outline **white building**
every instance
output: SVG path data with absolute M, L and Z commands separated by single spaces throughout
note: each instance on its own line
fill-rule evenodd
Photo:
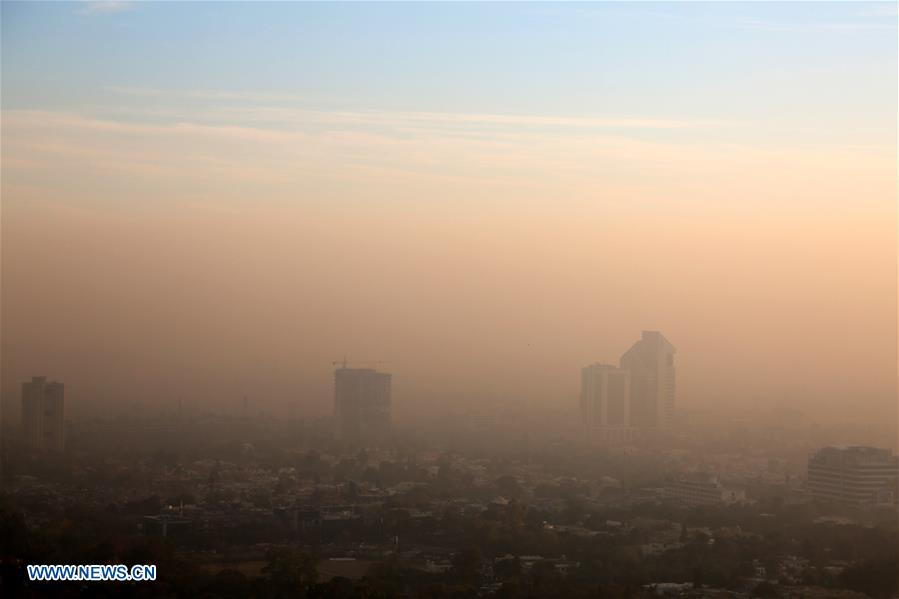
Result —
M 675 407 L 675 376 L 674 355 L 677 349 L 658 331 L 643 331 L 641 337 L 620 359 L 620 368 L 630 371 L 631 421 L 636 428 L 665 428 L 670 427 Z
M 889 450 L 862 446 L 842 446 L 838 447 L 826 447 L 815 452 L 808 460 L 808 490 L 814 499 L 857 505 L 868 505 L 880 503 L 894 503 L 896 499 L 897 479 L 899 475 L 899 458 Z

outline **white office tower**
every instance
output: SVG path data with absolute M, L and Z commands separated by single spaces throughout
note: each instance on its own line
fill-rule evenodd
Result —
M 675 407 L 675 376 L 674 355 L 677 349 L 658 331 L 643 331 L 641 337 L 620 359 L 620 368 L 629 371 L 631 376 L 630 395 L 631 425 L 641 429 L 667 428 L 671 425 Z

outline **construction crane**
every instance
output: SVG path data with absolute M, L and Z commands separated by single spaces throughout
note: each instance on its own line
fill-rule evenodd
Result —
M 347 368 L 348 364 L 359 365 L 371 365 L 388 364 L 388 361 L 372 360 L 355 361 L 355 360 L 351 362 L 347 360 L 346 355 L 342 360 L 338 361 L 333 361 L 331 366 L 338 366 L 341 368 Z

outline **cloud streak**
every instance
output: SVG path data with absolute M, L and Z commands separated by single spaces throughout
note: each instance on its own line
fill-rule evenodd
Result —
M 843 174 L 833 178 L 851 185 L 851 193 L 863 193 L 859 180 L 876 187 L 886 174 L 894 173 L 895 152 L 879 147 L 824 146 L 808 148 L 787 145 L 770 148 L 719 142 L 702 144 L 653 141 L 595 131 L 521 130 L 502 136 L 467 137 L 436 128 L 404 136 L 363 127 L 325 126 L 318 129 L 276 129 L 256 126 L 197 122 L 147 123 L 45 111 L 4 111 L 4 183 L 46 188 L 48 195 L 67 196 L 66 189 L 90 187 L 141 189 L 149 197 L 177 197 L 190 192 L 222 197 L 314 197 L 324 190 L 338 197 L 395 197 L 425 193 L 429 197 L 463 198 L 484 195 L 530 197 L 561 195 L 565 197 L 704 195 L 710 190 L 740 184 L 742 194 L 772 177 L 780 183 L 766 195 L 787 194 L 806 188 L 824 168 Z M 850 192 L 832 183 L 826 194 Z
M 883 31 L 895 31 L 897 27 L 895 20 L 897 13 L 895 3 L 883 3 L 883 5 L 870 6 L 854 14 L 855 19 L 824 21 L 815 21 L 783 20 L 750 18 L 738 15 L 714 15 L 705 13 L 693 14 L 657 9 L 632 9 L 618 10 L 609 6 L 580 8 L 573 10 L 583 18 L 594 19 L 601 22 L 610 21 L 614 18 L 625 18 L 637 20 L 654 19 L 680 24 L 691 23 L 722 29 L 744 29 L 779 33 L 807 33 Z M 543 7 L 534 14 L 547 15 L 570 15 L 571 11 L 561 11 Z M 889 19 L 889 21 L 873 21 L 872 19 Z
M 105 88 L 114 94 L 142 96 L 172 100 L 194 100 L 255 102 L 255 105 L 237 107 L 224 105 L 203 106 L 202 111 L 193 111 L 182 108 L 168 111 L 169 116 L 183 115 L 192 118 L 212 115 L 224 118 L 287 124 L 310 123 L 366 125 L 399 127 L 411 125 L 464 126 L 480 125 L 502 127 L 557 127 L 591 129 L 657 129 L 662 130 L 721 125 L 721 121 L 666 119 L 647 117 L 620 117 L 568 116 L 521 114 L 463 113 L 423 111 L 329 110 L 307 108 L 295 105 L 308 99 L 302 95 L 202 90 L 174 91 L 146 88 L 119 87 L 113 86 Z M 274 105 L 278 103 L 288 103 L 293 105 Z
M 134 0 L 86 0 L 83 4 L 79 11 L 80 14 L 91 15 L 117 13 L 132 10 L 135 6 Z

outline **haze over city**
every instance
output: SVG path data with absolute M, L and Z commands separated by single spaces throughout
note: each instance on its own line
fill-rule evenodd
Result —
M 128 398 L 149 403 L 187 396 L 212 406 L 249 394 L 261 401 L 297 400 L 315 412 L 330 409 L 330 362 L 344 357 L 391 361 L 399 409 L 514 398 L 563 406 L 577 396 L 576 368 L 593 359 L 610 359 L 641 328 L 663 329 L 681 348 L 680 393 L 684 405 L 793 405 L 893 409 L 896 377 L 895 26 L 888 4 L 852 5 L 640 4 L 436 6 L 265 4 L 8 4 L 4 6 L 3 327 L 4 396 L 14 395 L 22 377 L 45 371 L 70 382 L 70 399 L 111 405 Z
M 833 597 L 836 590 L 894 598 L 897 495 L 897 271 L 897 15 L 895 2 L 545 2 L 457 3 L 5 1 L 0 4 L 2 56 L 0 367 L 0 527 L 20 544 L 0 555 L 0 580 L 36 597 L 45 590 L 22 564 L 126 563 L 143 549 L 160 564 L 158 593 L 182 596 L 524 596 Z M 72 520 L 94 523 L 69 539 L 58 536 Z

